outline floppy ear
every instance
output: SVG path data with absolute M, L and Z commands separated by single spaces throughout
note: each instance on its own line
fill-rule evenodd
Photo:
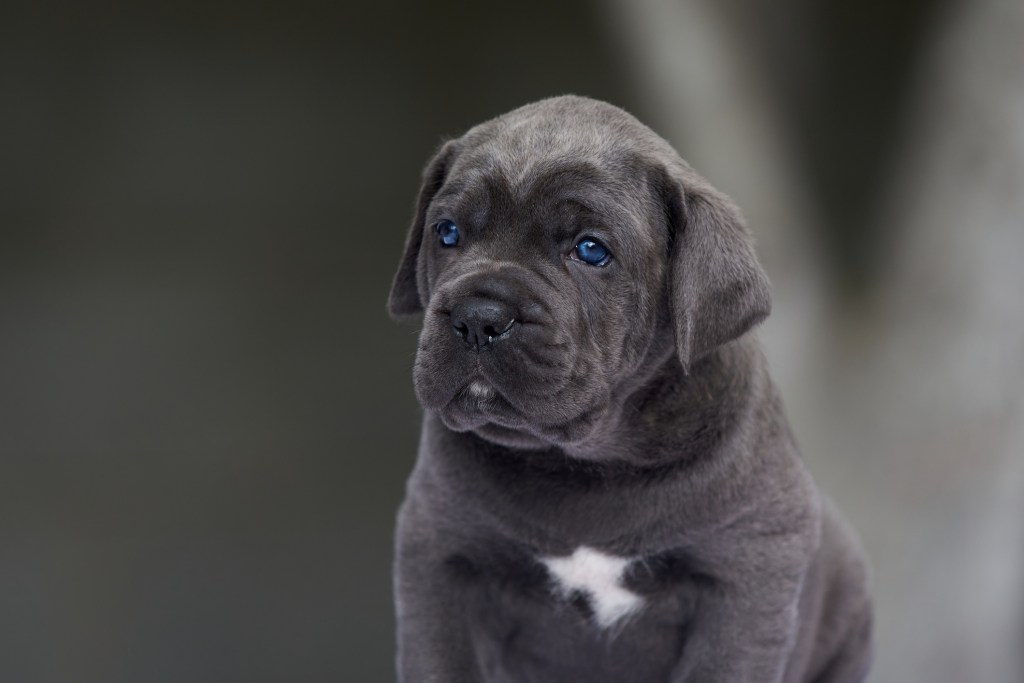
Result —
M 434 196 L 443 184 L 453 156 L 454 144 L 450 141 L 445 143 L 426 166 L 414 216 L 406 239 L 404 251 L 397 273 L 394 277 L 387 305 L 390 315 L 395 318 L 423 313 L 426 298 L 426 278 L 418 266 L 419 256 L 425 224 L 426 212 Z
M 671 173 L 666 195 L 671 241 L 669 279 L 670 310 L 677 352 L 685 372 L 709 351 L 741 335 L 766 318 L 771 308 L 770 284 L 757 259 L 750 237 L 738 208 L 725 196 L 687 168 L 685 172 Z

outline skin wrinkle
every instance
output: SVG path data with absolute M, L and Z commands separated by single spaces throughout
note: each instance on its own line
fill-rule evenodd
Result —
M 425 411 L 420 451 L 399 519 L 396 567 L 400 682 L 557 681 L 856 683 L 869 649 L 870 615 L 862 559 L 817 492 L 797 453 L 752 328 L 768 314 L 771 293 L 738 210 L 651 131 L 621 110 L 586 98 L 566 97 L 542 101 L 480 125 L 442 147 L 427 169 L 411 232 L 390 298 L 393 314 L 410 313 L 411 283 L 424 287 L 417 298 L 427 306 L 414 368 L 414 386 Z M 571 557 L 584 545 L 610 558 L 638 558 L 635 589 L 646 607 L 615 626 L 614 638 L 596 622 L 591 595 L 555 595 L 539 558 Z M 471 351 L 452 331 L 448 311 L 461 301 L 483 295 L 517 311 L 544 311 L 541 321 L 515 326 L 507 337 Z M 612 249 L 612 261 L 602 269 L 566 259 L 576 239 L 589 234 Z M 439 216 L 457 222 L 462 238 L 453 248 L 441 249 L 425 222 Z M 483 398 L 466 387 L 481 376 L 494 391 Z M 839 662 L 826 679 L 820 677 L 829 661 Z

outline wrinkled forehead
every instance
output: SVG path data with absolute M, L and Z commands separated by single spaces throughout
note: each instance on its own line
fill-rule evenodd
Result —
M 557 205 L 574 204 L 592 213 L 619 220 L 635 220 L 648 225 L 651 212 L 651 193 L 637 158 L 569 130 L 538 131 L 534 128 L 524 128 L 469 144 L 455 160 L 444 184 L 435 199 L 443 204 L 459 198 L 476 197 L 478 201 L 486 199 L 490 203 L 499 199 L 519 207 L 529 206 L 538 209 Z
M 577 168 L 593 180 L 611 180 L 625 164 L 621 141 L 606 128 L 539 117 L 531 117 L 526 119 L 496 120 L 473 129 L 462 138 L 464 152 L 456 162 L 454 169 L 476 168 L 501 174 L 514 186 L 521 186 L 546 173 Z

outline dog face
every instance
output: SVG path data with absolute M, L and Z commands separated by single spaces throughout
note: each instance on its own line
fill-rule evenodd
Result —
M 769 312 L 768 287 L 736 209 L 689 168 L 664 141 L 625 112 L 604 103 L 577 97 L 561 97 L 535 103 L 483 124 L 445 145 L 428 165 L 402 262 L 393 284 L 389 307 L 394 316 L 425 313 L 413 375 L 418 399 L 453 431 L 471 431 L 505 445 L 533 448 L 556 445 L 579 455 L 615 425 L 622 397 L 673 350 L 686 370 L 713 348 L 740 335 Z

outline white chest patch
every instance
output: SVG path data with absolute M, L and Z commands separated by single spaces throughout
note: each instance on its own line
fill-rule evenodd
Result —
M 604 628 L 608 628 L 624 617 L 638 610 L 643 604 L 643 599 L 621 585 L 623 575 L 632 560 L 606 554 L 592 548 L 581 546 L 571 555 L 564 557 L 548 557 L 540 558 L 556 581 L 559 592 L 567 596 L 575 591 L 580 591 L 587 595 L 597 623 Z

